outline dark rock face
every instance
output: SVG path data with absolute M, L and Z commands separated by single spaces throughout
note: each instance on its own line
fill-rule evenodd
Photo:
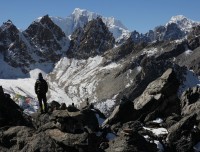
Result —
M 8 45 L 12 42 L 13 42 L 17 39 L 19 38 L 19 31 L 13 23 L 9 20 L 7 22 L 3 23 L 3 24 L 0 28 L 0 41 L 3 42 L 3 46 L 1 43 L 1 48 L 4 48 L 4 44 L 5 45 L 5 49 L 7 49 L 6 47 L 10 47 Z
M 23 113 L 22 109 L 12 100 L 8 94 L 4 94 L 2 87 L 0 87 L 0 127 L 7 126 L 7 125 L 9 126 L 22 125 L 26 125 L 30 126 L 32 125 L 30 119 L 26 116 Z
M 192 151 L 194 150 L 193 147 L 195 144 L 199 142 L 200 135 L 200 131 L 199 128 L 193 127 L 195 126 L 197 121 L 196 120 L 196 114 L 192 114 L 189 116 L 187 116 L 181 119 L 180 121 L 169 128 L 169 133 L 167 137 L 167 140 L 170 146 L 171 150 L 176 151 L 182 151 L 186 152 L 188 151 Z
M 42 17 L 42 19 L 38 22 L 34 22 L 22 33 L 24 34 L 26 38 L 30 40 L 32 45 L 36 47 L 35 50 L 38 52 L 36 52 L 40 57 L 40 55 L 47 59 L 49 59 L 54 62 L 59 60 L 62 54 L 62 48 L 63 44 L 68 42 L 63 31 L 55 24 L 53 22 L 49 17 L 47 14 L 46 16 Z
M 103 54 L 106 51 L 110 49 L 114 46 L 115 40 L 111 33 L 110 33 L 108 29 L 103 22 L 101 18 L 98 18 L 91 21 L 85 25 L 84 29 L 80 28 L 79 28 L 72 34 L 71 38 L 70 47 L 68 51 L 67 52 L 67 56 L 70 58 L 86 59 L 90 57 L 94 57 L 94 56 Z
M 163 40 L 175 40 L 183 38 L 185 35 L 185 33 L 179 29 L 178 25 L 174 23 L 170 23 L 172 24 L 167 25 L 166 30 L 164 35 Z
M 190 57 L 186 59 L 185 60 L 184 64 L 190 69 L 193 69 L 195 73 L 199 75 L 200 73 L 200 54 L 199 56 L 200 52 L 199 54 L 200 46 L 200 26 L 196 26 L 198 27 L 194 27 L 192 31 L 189 33 L 188 38 L 188 49 L 192 50 L 191 51 Z
M 4 56 L 4 60 L 10 65 L 14 67 L 22 67 L 23 70 L 25 70 L 24 67 L 25 67 L 30 63 L 32 62 L 30 55 L 27 50 L 28 49 L 25 43 L 22 38 L 23 37 L 21 33 L 11 21 L 10 20 L 6 22 L 0 27 L 0 42 L 1 42 L 0 46 L 1 52 Z M 21 57 L 22 55 L 23 53 L 23 58 Z
M 181 97 L 182 114 L 183 115 L 188 115 L 194 113 L 195 111 L 199 111 L 200 105 L 200 88 L 197 86 L 198 87 L 190 88 L 183 93 Z
M 3 131 L 3 135 L 1 137 L 1 143 L 0 150 L 3 151 L 21 151 L 23 147 L 27 144 L 34 132 L 34 130 L 28 127 L 24 126 L 17 126 L 4 130 L 0 130 Z
M 134 106 L 132 102 L 126 98 L 123 98 L 121 101 L 121 102 L 115 109 L 110 116 L 110 117 L 107 118 L 104 122 L 103 126 L 108 125 L 108 124 L 111 125 L 115 124 L 119 122 L 123 123 L 131 120 L 137 117 L 136 113 L 134 109 Z

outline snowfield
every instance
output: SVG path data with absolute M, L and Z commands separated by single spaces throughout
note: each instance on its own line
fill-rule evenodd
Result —
M 42 73 L 45 80 L 47 81 L 49 88 L 47 95 L 48 103 L 54 100 L 60 103 L 65 103 L 68 105 L 73 103 L 78 106 L 84 101 L 85 101 L 86 97 L 93 97 L 89 102 L 97 102 L 98 100 L 96 96 L 96 87 L 99 81 L 98 77 L 98 72 L 108 70 L 115 68 L 119 68 L 120 65 L 113 63 L 109 64 L 106 66 L 102 66 L 101 64 L 103 60 L 102 56 L 98 56 L 84 60 L 69 59 L 65 57 L 60 60 L 56 65 L 54 71 L 48 74 L 44 71 L 38 68 L 34 69 L 29 72 L 30 78 L 10 79 L 0 79 L 0 84 L 3 88 L 5 93 L 11 94 L 12 99 L 19 95 L 25 100 L 25 99 L 30 97 L 31 101 L 37 102 L 37 97 L 34 91 L 35 82 L 38 76 L 38 73 Z M 100 103 L 96 105 L 100 110 L 106 112 L 115 105 L 115 97 L 114 97 L 104 102 Z M 30 108 L 33 109 L 33 107 Z

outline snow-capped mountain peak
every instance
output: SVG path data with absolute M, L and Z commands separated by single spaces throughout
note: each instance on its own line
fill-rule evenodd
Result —
M 11 22 L 13 21 L 9 20 L 5 22 L 4 22 L 2 26 L 0 27 L 3 32 L 4 30 L 10 28 L 12 26 L 16 26 Z
M 173 23 L 177 24 L 180 29 L 184 31 L 190 31 L 190 30 L 192 27 L 197 25 L 200 24 L 200 22 L 192 21 L 194 20 L 189 19 L 186 17 L 182 15 L 178 15 L 176 16 L 172 16 L 170 20 L 166 25 L 166 26 Z
M 97 13 L 91 12 L 85 9 L 75 8 L 75 9 L 71 15 L 70 15 L 66 18 L 50 17 L 52 21 L 56 24 L 62 29 L 65 34 L 65 35 L 69 37 L 76 29 L 80 27 L 84 27 L 85 24 L 92 20 L 97 18 L 98 17 L 102 18 L 103 21 L 112 33 L 116 40 L 117 41 L 127 36 L 128 37 L 130 37 L 126 35 L 129 35 L 130 31 L 118 20 L 112 17 L 103 17 Z
M 176 16 L 172 16 L 170 20 L 170 22 L 177 23 L 177 22 L 187 19 L 188 20 L 190 20 L 186 18 L 186 17 L 182 15 L 178 15 Z
M 80 20 L 82 16 L 83 17 L 87 17 L 89 22 L 91 20 L 93 19 L 99 17 L 97 16 L 101 16 L 96 13 L 88 11 L 85 9 L 75 8 L 72 14 L 72 16 L 73 16 L 75 20 Z

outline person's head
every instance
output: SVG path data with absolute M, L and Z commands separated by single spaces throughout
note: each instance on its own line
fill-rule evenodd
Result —
M 38 75 L 38 79 L 43 79 L 42 73 L 39 73 Z

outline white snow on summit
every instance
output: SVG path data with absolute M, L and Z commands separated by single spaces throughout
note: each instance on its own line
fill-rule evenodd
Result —
M 178 25 L 178 27 L 184 31 L 190 31 L 192 27 L 200 24 L 200 22 L 197 22 L 189 19 L 182 15 L 179 15 L 171 17 L 170 21 L 165 25 L 167 26 L 169 24 L 174 23 Z
M 116 40 L 117 41 L 125 37 L 130 34 L 130 31 L 118 20 L 112 17 L 103 17 L 100 15 L 96 13 L 88 11 L 84 9 L 82 9 L 76 8 L 71 15 L 65 18 L 54 17 L 50 17 L 55 24 L 59 26 L 68 37 L 72 34 L 74 30 L 80 27 L 83 27 L 85 24 L 93 19 L 95 19 L 98 17 L 102 17 L 102 19 L 103 21 L 112 33 Z

